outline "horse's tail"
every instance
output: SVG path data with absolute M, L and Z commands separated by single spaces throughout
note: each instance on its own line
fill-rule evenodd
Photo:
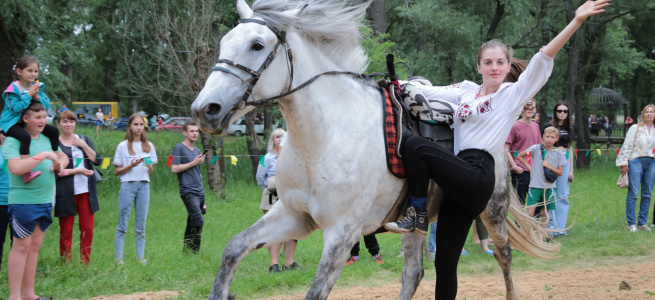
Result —
M 544 238 L 548 237 L 547 232 L 536 219 L 528 215 L 520 201 L 515 191 L 511 188 L 510 193 L 510 201 L 509 212 L 513 218 L 506 218 L 505 222 L 507 227 L 510 244 L 520 251 L 537 258 L 548 259 L 555 259 L 560 257 L 558 254 L 561 248 L 560 243 L 550 243 L 544 242 Z

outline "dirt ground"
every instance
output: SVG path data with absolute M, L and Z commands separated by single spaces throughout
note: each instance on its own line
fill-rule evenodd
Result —
M 655 261 L 634 264 L 587 269 L 544 272 L 532 272 L 514 273 L 514 285 L 522 299 L 574 299 L 578 300 L 617 299 L 644 299 L 655 300 Z M 484 276 L 467 276 L 459 278 L 458 293 L 457 299 L 477 300 L 482 299 L 501 300 L 505 299 L 504 281 L 501 274 Z M 387 300 L 396 299 L 402 286 L 398 283 L 374 287 L 354 287 L 332 290 L 329 300 L 364 299 Z M 434 299 L 434 292 L 435 284 L 434 280 L 422 280 L 413 299 Z M 304 295 L 280 296 L 266 299 L 271 300 L 304 299 Z M 631 286 L 631 290 L 618 290 L 623 280 Z
M 634 264 L 574 270 L 554 271 L 535 271 L 518 273 L 514 274 L 515 286 L 522 299 L 572 299 L 581 300 L 614 299 L 644 299 L 655 300 L 655 261 Z M 476 300 L 481 299 L 504 300 L 505 296 L 504 281 L 500 274 L 484 276 L 465 276 L 459 278 L 458 299 Z M 332 290 L 329 300 L 372 299 L 379 300 L 396 299 L 402 285 L 398 282 L 386 285 L 373 287 L 352 287 Z M 153 292 L 128 295 L 99 296 L 89 300 L 155 300 L 175 298 L 180 294 L 174 291 Z M 435 280 L 423 280 L 420 285 L 413 299 L 434 299 Z M 305 299 L 305 294 L 277 296 L 265 300 L 272 300 Z M 630 290 L 620 290 L 622 281 L 626 282 L 631 288 Z

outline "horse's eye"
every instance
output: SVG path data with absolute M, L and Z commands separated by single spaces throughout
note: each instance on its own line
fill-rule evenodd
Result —
M 251 49 L 255 51 L 259 51 L 263 49 L 264 47 L 264 45 L 260 43 L 256 43 L 252 45 Z

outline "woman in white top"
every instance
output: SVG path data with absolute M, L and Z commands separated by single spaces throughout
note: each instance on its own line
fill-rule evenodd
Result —
M 121 185 L 118 197 L 118 221 L 115 238 L 115 257 L 119 264 L 123 263 L 124 238 L 127 228 L 132 207 L 135 206 L 135 238 L 136 258 L 140 263 L 145 264 L 144 254 L 145 250 L 145 236 L 146 222 L 149 206 L 150 189 L 149 188 L 150 176 L 153 172 L 153 165 L 158 162 L 154 145 L 148 141 L 144 126 L 144 119 L 138 114 L 132 114 L 129 119 L 125 139 L 117 146 L 113 163 L 115 167 L 115 175 L 120 176 Z
M 616 159 L 616 165 L 620 167 L 621 173 L 628 172 L 629 186 L 626 201 L 626 215 L 629 231 L 636 232 L 635 217 L 636 202 L 640 184 L 641 184 L 641 197 L 639 213 L 637 224 L 641 230 L 651 231 L 648 225 L 648 216 L 655 177 L 655 159 L 653 153 L 653 149 L 655 149 L 655 130 L 654 126 L 655 114 L 655 105 L 650 104 L 645 106 L 642 111 L 640 124 L 631 125 L 626 136 L 624 142 Z
M 446 193 L 440 208 L 437 235 L 438 249 L 435 260 L 437 277 L 435 296 L 439 299 L 455 299 L 457 291 L 457 266 L 460 254 L 472 222 L 485 208 L 492 194 L 495 183 L 494 157 L 504 158 L 503 149 L 504 143 L 514 122 L 520 114 L 523 107 L 540 89 L 547 81 L 553 67 L 553 58 L 556 54 L 589 16 L 604 12 L 603 8 L 609 5 L 609 0 L 587 1 L 576 10 L 575 18 L 552 41 L 533 57 L 526 69 L 515 83 L 503 83 L 511 67 L 511 52 L 500 42 L 493 40 L 482 44 L 477 56 L 477 68 L 483 79 L 482 85 L 467 81 L 443 87 L 417 86 L 427 99 L 441 99 L 455 104 L 454 125 L 455 138 L 454 143 L 455 155 L 433 142 L 415 135 L 407 140 L 402 149 L 408 182 L 411 206 L 398 221 L 385 224 L 386 230 L 399 233 L 414 231 L 425 234 L 427 230 L 427 215 L 426 202 L 429 180 L 433 179 Z
M 96 132 L 98 132 L 103 125 L 104 127 L 104 115 L 101 108 L 98 108 L 97 112 L 96 113 L 97 123 Z

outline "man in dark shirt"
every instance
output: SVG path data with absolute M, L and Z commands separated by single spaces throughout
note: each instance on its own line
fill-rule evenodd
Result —
M 180 194 L 188 213 L 187 224 L 184 237 L 184 246 L 183 250 L 186 252 L 196 253 L 200 250 L 201 236 L 204 222 L 203 215 L 206 211 L 201 171 L 200 165 L 205 161 L 205 154 L 201 154 L 199 149 L 193 145 L 199 136 L 198 126 L 195 121 L 188 121 L 183 126 L 184 141 L 176 145 L 173 150 L 173 158 L 171 168 L 172 172 L 177 174 L 180 190 Z

